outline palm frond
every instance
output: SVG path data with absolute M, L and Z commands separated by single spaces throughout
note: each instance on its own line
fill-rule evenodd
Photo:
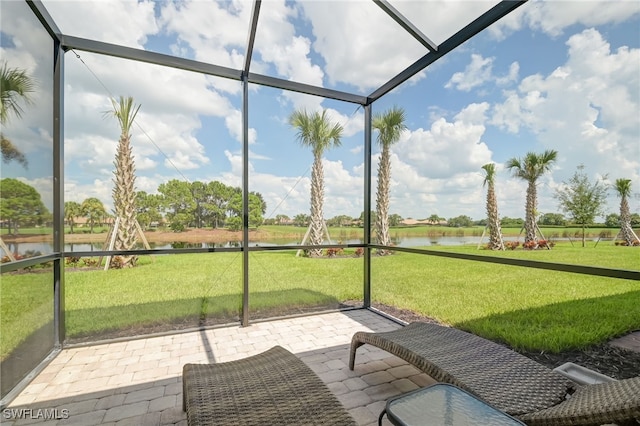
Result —
M 1 102 L 0 113 L 0 123 L 5 124 L 12 113 L 19 118 L 22 116 L 23 110 L 20 104 L 20 100 L 26 104 L 32 103 L 31 93 L 35 92 L 35 82 L 24 70 L 17 68 L 9 68 L 7 62 L 3 60 L 3 64 L 0 70 L 0 98 Z
M 139 105 L 135 106 L 133 96 L 126 97 L 120 96 L 118 101 L 112 98 L 111 101 L 113 109 L 104 113 L 107 116 L 115 116 L 119 122 L 122 132 L 125 137 L 129 135 L 132 126 L 135 118 L 141 106 Z
M 372 127 L 378 131 L 378 135 L 377 140 L 380 146 L 391 145 L 395 143 L 399 140 L 402 132 L 408 128 L 405 124 L 406 116 L 404 109 L 395 106 L 384 113 L 375 116 L 372 122 Z
M 488 163 L 482 166 L 483 167 L 481 168 L 485 170 L 484 182 L 483 180 L 483 186 L 493 183 L 495 179 L 496 172 L 495 163 Z
M 619 178 L 621 179 L 616 179 L 615 184 L 615 188 L 618 194 L 621 198 L 629 197 L 631 194 L 631 179 Z

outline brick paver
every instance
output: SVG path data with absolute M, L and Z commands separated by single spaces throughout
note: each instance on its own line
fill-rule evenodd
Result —
M 298 356 L 323 379 L 360 425 L 375 425 L 387 398 L 430 384 L 433 380 L 399 359 L 379 349 L 367 346 L 360 348 L 355 371 L 348 370 L 349 344 L 354 333 L 358 331 L 388 331 L 400 327 L 395 323 L 366 310 L 331 313 L 252 324 L 248 327 L 232 326 L 201 331 L 83 347 L 64 349 L 9 405 L 8 409 L 68 409 L 68 419 L 2 419 L 2 425 L 39 424 L 64 425 L 68 424 L 167 425 L 186 425 L 186 416 L 182 409 L 181 367 L 188 362 L 223 362 L 246 357 L 263 351 L 275 345 L 281 345 Z

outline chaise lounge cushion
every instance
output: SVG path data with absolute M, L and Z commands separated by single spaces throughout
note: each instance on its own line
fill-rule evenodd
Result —
M 407 361 L 438 381 L 453 384 L 468 391 L 509 414 L 516 416 L 541 410 L 562 402 L 577 389 L 577 385 L 563 376 L 530 359 L 499 344 L 461 330 L 436 324 L 416 322 L 394 331 L 377 333 L 359 332 L 352 337 L 350 360 L 350 369 L 354 368 L 356 349 L 363 344 L 370 344 L 389 352 Z
M 530 426 L 539 426 L 548 425 L 561 426 L 619 424 L 640 424 L 640 377 L 636 377 L 617 381 L 588 385 L 581 387 L 565 402 L 537 412 L 524 415 L 519 417 Z
M 188 425 L 229 425 L 233 426 L 258 425 L 355 425 L 354 420 L 317 375 L 302 361 L 283 347 L 276 346 L 265 352 L 239 360 L 214 364 L 186 364 L 183 368 L 183 407 L 187 414 Z

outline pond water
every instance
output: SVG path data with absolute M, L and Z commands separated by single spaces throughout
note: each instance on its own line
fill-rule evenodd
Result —
M 410 237 L 392 238 L 392 243 L 397 246 L 402 247 L 445 246 L 467 245 L 472 244 L 476 245 L 481 242 L 481 237 L 477 236 L 458 237 L 456 236 L 446 236 L 444 237 Z M 188 243 L 184 242 L 162 243 L 150 243 L 151 249 L 172 249 L 195 248 L 237 248 L 241 247 L 241 242 L 237 241 L 230 241 L 221 243 Z M 52 243 L 42 242 L 40 243 L 6 243 L 9 250 L 13 253 L 17 253 L 21 255 L 30 252 L 38 252 L 45 254 L 54 252 Z M 74 243 L 72 244 L 65 244 L 64 248 L 65 252 L 82 252 L 101 251 L 104 243 Z M 253 246 L 271 246 L 298 245 L 300 241 L 282 241 L 280 240 L 276 242 L 270 241 L 253 241 L 249 244 Z M 363 240 L 355 239 L 341 241 L 346 244 L 360 244 Z M 517 237 L 505 237 L 504 241 L 514 241 L 518 239 Z M 484 243 L 488 242 L 488 237 L 485 236 L 482 241 Z M 5 251 L 0 249 L 2 256 L 6 255 Z

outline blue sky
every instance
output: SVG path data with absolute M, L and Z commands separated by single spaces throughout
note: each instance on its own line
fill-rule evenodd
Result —
M 408 129 L 392 150 L 391 213 L 420 219 L 435 214 L 448 218 L 464 214 L 478 220 L 485 216 L 481 166 L 492 161 L 498 165 L 497 190 L 500 216 L 523 217 L 525 184 L 512 178 L 502 165 L 510 158 L 554 148 L 559 152 L 558 162 L 539 184 L 539 213 L 560 211 L 553 195 L 582 163 L 591 178 L 630 178 L 635 195 L 640 191 L 640 5 L 637 1 L 529 2 L 373 104 L 374 115 L 396 105 L 405 109 Z M 140 191 L 155 192 L 158 185 L 171 179 L 214 181 L 241 186 L 241 87 L 239 82 L 77 51 L 65 54 L 65 200 L 80 201 L 97 196 L 110 208 L 114 153 L 119 133 L 117 122 L 103 116 L 110 107 L 109 96 L 131 95 L 142 105 L 132 135 Z M 427 52 L 424 47 L 408 36 L 370 0 L 288 2 L 269 0 L 262 4 L 251 71 L 366 96 Z M 345 128 L 341 147 L 326 152 L 324 164 L 326 190 L 325 217 L 340 215 L 359 216 L 363 209 L 363 111 L 357 105 L 251 85 L 250 90 L 250 190 L 262 193 L 267 202 L 267 215 L 308 213 L 311 151 L 296 144 L 294 131 L 286 119 L 297 108 L 324 109 Z M 244 1 L 119 2 L 42 1 L 63 33 L 238 68 L 243 65 L 251 4 Z M 3 165 L 2 176 L 16 177 L 37 187 L 50 204 L 50 155 L 43 154 L 51 143 L 51 125 L 44 118 L 51 108 L 47 79 L 51 58 L 46 39 L 32 19 L 2 19 L 2 57 L 32 73 L 44 90 L 19 123 L 16 119 L 4 130 L 23 148 L 31 164 L 27 171 L 15 164 Z M 390 2 L 437 44 L 494 4 L 490 2 L 394 1 Z M 22 3 L 3 3 L 3 16 L 26 16 Z M 606 212 L 618 212 L 618 200 L 611 190 Z M 632 211 L 639 211 L 640 195 L 631 198 Z M 374 177 L 379 150 L 374 146 Z

